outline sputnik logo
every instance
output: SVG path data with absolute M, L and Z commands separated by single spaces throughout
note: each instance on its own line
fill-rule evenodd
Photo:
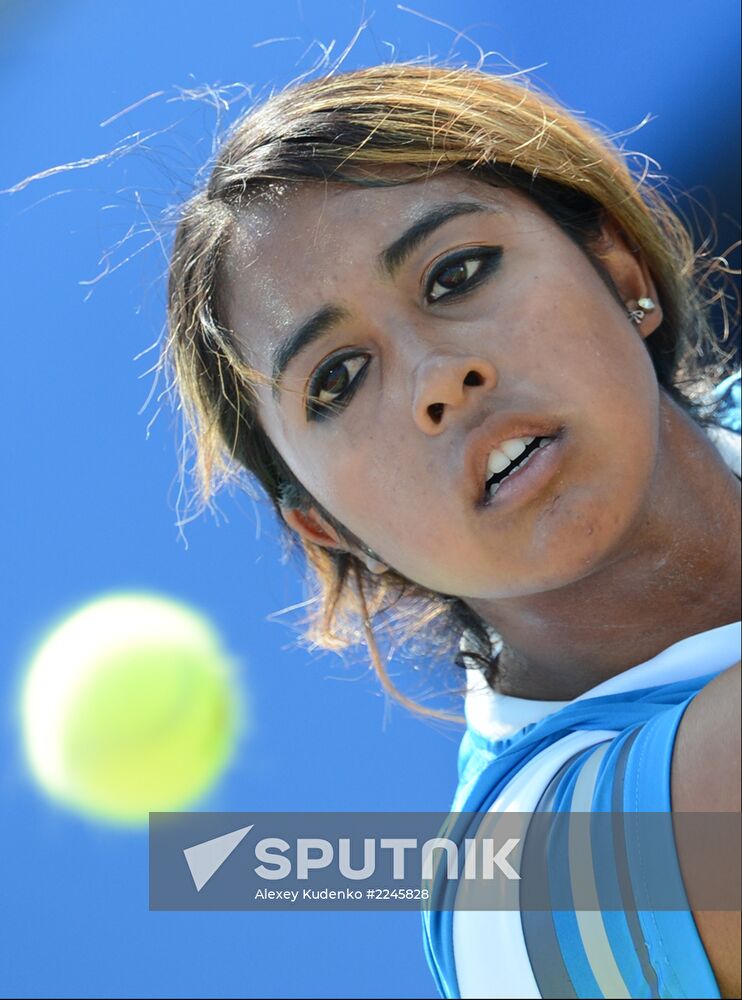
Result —
M 187 848 L 183 850 L 197 893 L 201 890 L 239 845 L 249 831 L 253 828 L 253 824 Z

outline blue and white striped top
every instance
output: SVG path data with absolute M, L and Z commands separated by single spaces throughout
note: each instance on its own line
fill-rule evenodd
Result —
M 509 697 L 490 690 L 480 672 L 470 669 L 466 703 L 467 728 L 458 753 L 459 780 L 451 813 L 628 812 L 670 812 L 670 763 L 678 725 L 690 701 L 714 676 L 739 661 L 742 643 L 741 623 L 737 622 L 684 638 L 656 656 L 600 684 L 570 702 L 538 701 Z M 441 997 L 486 998 L 720 997 L 719 989 L 689 908 L 673 911 L 641 910 L 625 897 L 624 910 L 558 911 L 456 909 L 461 887 L 435 880 L 432 895 L 447 893 L 449 908 L 423 912 L 423 936 L 426 956 Z M 724 399 L 710 436 L 730 467 L 740 476 L 740 372 L 720 383 L 714 395 Z M 628 894 L 639 889 L 642 865 L 618 856 L 618 851 L 642 849 L 617 842 L 611 863 L 592 861 L 597 893 L 616 877 L 617 870 L 630 871 Z M 445 835 L 459 842 L 476 834 L 470 825 L 478 817 L 456 816 Z M 679 865 L 675 856 L 669 864 L 683 891 Z

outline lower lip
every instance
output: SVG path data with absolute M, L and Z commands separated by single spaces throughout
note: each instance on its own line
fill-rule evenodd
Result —
M 525 466 L 512 473 L 503 481 L 494 496 L 482 503 L 482 509 L 497 511 L 514 504 L 524 502 L 543 489 L 558 470 L 562 457 L 564 433 L 560 432 L 550 443 L 534 452 Z

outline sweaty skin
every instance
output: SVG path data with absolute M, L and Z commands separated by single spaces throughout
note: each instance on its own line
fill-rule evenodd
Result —
M 644 342 L 662 322 L 662 305 L 645 263 L 608 219 L 596 251 L 610 274 L 620 303 L 580 248 L 528 196 L 453 173 L 388 189 L 306 183 L 241 211 L 227 256 L 221 292 L 229 323 L 248 362 L 270 375 L 275 351 L 306 320 L 329 306 L 336 322 L 287 364 L 278 396 L 261 387 L 258 408 L 262 425 L 291 469 L 318 502 L 396 571 L 427 588 L 462 598 L 503 636 L 507 649 L 498 690 L 525 698 L 571 699 L 607 678 L 649 658 L 688 635 L 737 620 L 740 601 L 739 484 L 704 433 L 660 388 Z M 564 426 L 560 467 L 548 483 L 525 501 L 491 511 L 476 504 L 466 456 L 474 432 L 497 413 L 539 416 Z M 380 254 L 432 208 L 467 202 L 483 209 L 453 216 L 429 233 L 391 273 L 380 264 Z M 336 394 L 351 385 L 346 406 L 320 421 L 307 418 L 308 383 L 322 363 L 337 356 L 338 364 L 323 384 Z M 285 521 L 313 543 L 351 549 L 318 514 L 285 510 Z M 624 304 L 649 295 L 659 304 L 637 327 L 628 320 Z M 458 269 L 440 270 L 451 253 L 457 253 Z M 462 265 L 459 250 L 473 253 Z

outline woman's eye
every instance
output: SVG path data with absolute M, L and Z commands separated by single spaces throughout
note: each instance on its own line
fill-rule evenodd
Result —
M 323 416 L 344 399 L 353 385 L 358 379 L 358 373 L 365 368 L 368 360 L 367 356 L 356 356 L 333 360 L 317 371 L 311 382 L 309 389 L 308 411 L 316 416 Z
M 426 299 L 430 304 L 445 298 L 465 291 L 477 284 L 497 263 L 501 255 L 500 248 L 494 248 L 489 253 L 475 256 L 460 257 L 454 261 L 447 262 L 433 274 L 426 293 Z

